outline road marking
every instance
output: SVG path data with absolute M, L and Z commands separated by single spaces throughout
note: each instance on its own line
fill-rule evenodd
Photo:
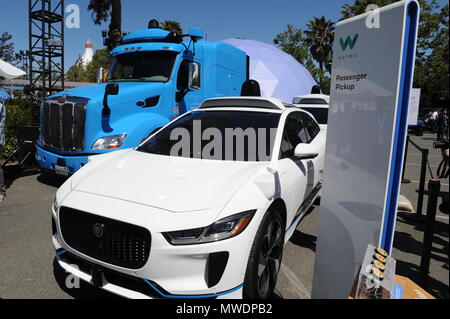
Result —
M 282 262 L 280 269 L 280 270 L 287 278 L 292 285 L 294 290 L 298 295 L 300 300 L 301 299 L 311 299 L 311 295 L 308 289 L 306 289 L 306 288 L 298 277 L 283 263 Z

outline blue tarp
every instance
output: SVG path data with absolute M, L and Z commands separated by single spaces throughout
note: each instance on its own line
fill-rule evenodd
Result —
M 5 91 L 1 89 L 0 90 L 0 101 L 4 101 L 10 98 L 10 95 Z

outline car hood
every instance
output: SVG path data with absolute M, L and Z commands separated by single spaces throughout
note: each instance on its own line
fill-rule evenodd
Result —
M 81 192 L 85 192 L 142 204 L 174 212 L 184 212 L 208 209 L 225 205 L 239 187 L 261 168 L 267 165 L 260 162 L 242 162 L 207 160 L 172 157 L 145 153 L 134 150 L 128 150 L 107 159 L 95 159 L 88 165 L 73 176 L 72 189 Z

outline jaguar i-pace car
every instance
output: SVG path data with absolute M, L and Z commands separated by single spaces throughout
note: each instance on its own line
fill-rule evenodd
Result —
M 270 298 L 274 290 L 283 255 L 283 246 L 290 238 L 299 222 L 320 194 L 325 142 L 325 133 L 310 114 L 278 100 L 253 97 L 231 97 L 206 100 L 199 108 L 186 113 L 159 130 L 135 148 L 93 157 L 89 163 L 66 181 L 58 191 L 52 210 L 53 224 L 53 242 L 58 263 L 64 270 L 89 283 L 116 294 L 131 298 Z

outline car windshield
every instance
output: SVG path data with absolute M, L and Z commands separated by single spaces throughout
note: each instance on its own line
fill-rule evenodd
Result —
M 300 108 L 312 114 L 316 120 L 319 124 L 327 124 L 328 116 L 328 108 L 321 107 L 323 108 L 317 107 L 302 107 Z
M 195 111 L 187 114 L 160 131 L 136 150 L 154 154 L 170 156 L 219 160 L 238 161 L 270 161 L 274 142 L 280 117 L 280 113 L 233 111 L 210 111 Z
M 177 54 L 176 52 L 166 51 L 152 51 L 148 52 L 143 51 L 139 52 L 135 52 L 118 55 L 114 57 L 108 74 L 107 81 L 111 82 L 167 82 L 170 77 Z

